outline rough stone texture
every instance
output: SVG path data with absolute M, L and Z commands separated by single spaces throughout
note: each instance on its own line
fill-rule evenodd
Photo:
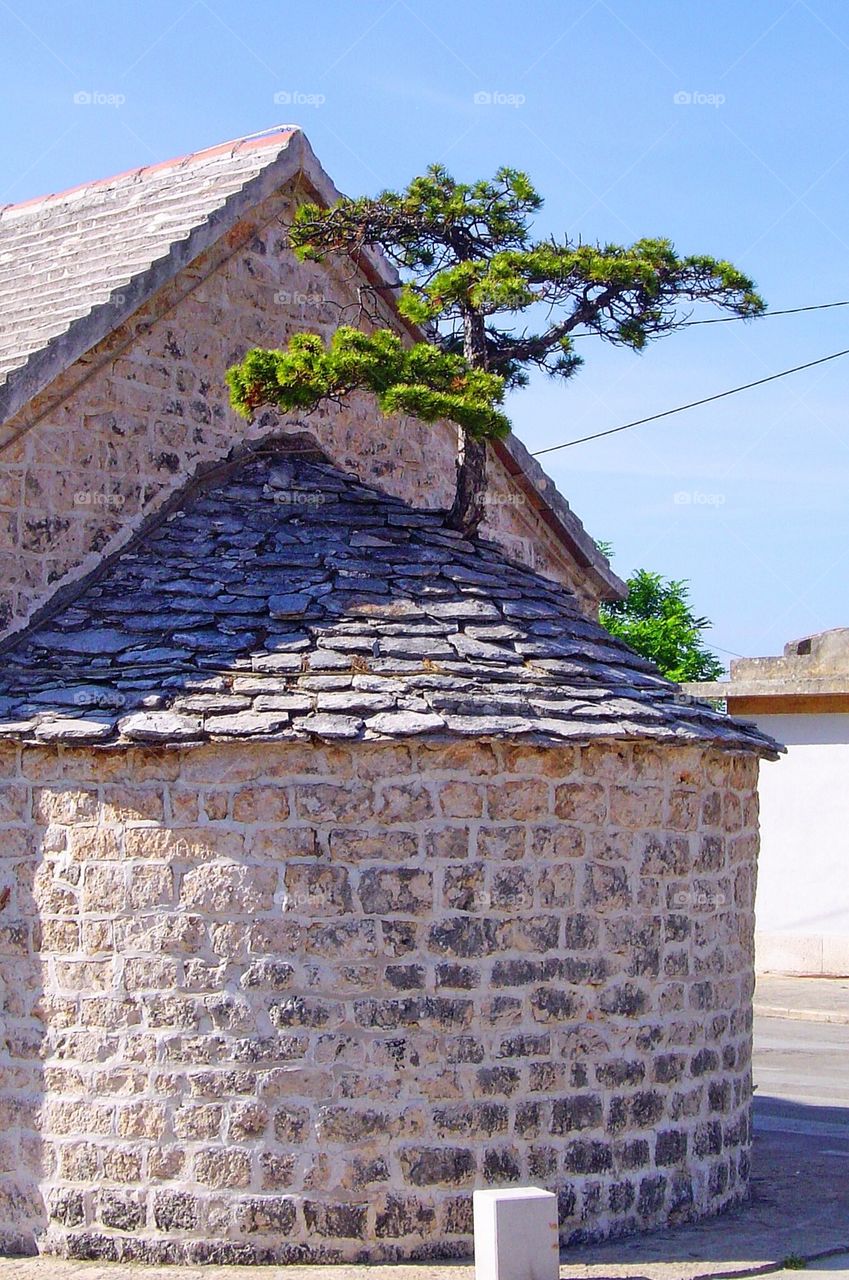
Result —
M 123 750 L 0 745 L 0 935 L 3 1035 L 0 1051 L 0 1244 L 110 1260 L 231 1262 L 465 1257 L 471 1252 L 471 1189 L 532 1181 L 558 1191 L 564 1242 L 594 1239 L 715 1212 L 743 1196 L 748 1172 L 756 759 L 753 754 L 629 744 L 549 748 L 471 741 L 437 744 L 229 744 Z M 630 803 L 635 787 L 657 798 L 643 809 Z
M 237 144 L 230 158 L 211 152 L 3 212 L 0 221 L 0 257 L 26 289 L 24 300 L 13 288 L 3 320 L 12 345 L 5 368 L 26 355 L 16 348 L 51 340 L 54 353 L 63 327 L 114 286 L 116 326 L 0 426 L 0 633 L 19 628 L 59 587 L 72 582 L 118 546 L 202 464 L 222 459 L 236 441 L 262 437 L 278 420 L 268 411 L 248 425 L 229 408 L 224 372 L 253 345 L 279 346 L 304 327 L 327 337 L 358 308 L 358 287 L 372 288 L 346 261 L 320 265 L 296 262 L 285 238 L 293 207 L 292 172 L 280 190 L 272 190 L 256 154 L 272 159 L 274 147 L 258 153 Z M 449 507 L 453 494 L 456 433 L 448 423 L 429 426 L 404 418 L 382 419 L 370 398 L 361 395 L 340 409 L 328 405 L 309 417 L 310 426 L 334 462 L 419 507 Z M 589 612 L 594 610 L 605 578 L 618 582 L 542 472 L 527 493 L 490 450 L 491 492 L 484 529 L 514 556 L 575 590 Z M 127 315 L 120 291 L 135 269 L 147 266 L 173 241 L 179 255 L 192 228 L 206 236 L 207 247 Z M 531 500 L 546 483 L 602 572 L 594 578 L 557 539 Z M 61 286 L 38 274 L 40 244 L 50 245 L 46 265 L 68 264 Z M 311 157 L 308 174 L 333 198 L 333 186 Z M 234 199 L 247 206 L 233 226 L 221 220 Z M 390 328 L 400 324 L 390 308 L 375 298 L 373 306 Z M 266 193 L 252 202 L 242 198 L 254 181 Z M 283 158 L 301 135 L 280 140 Z M 27 369 L 11 369 L 8 379 L 25 379 Z M 313 155 L 301 140 L 299 154 Z

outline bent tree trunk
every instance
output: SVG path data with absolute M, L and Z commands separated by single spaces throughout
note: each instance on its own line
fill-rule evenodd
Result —
M 456 468 L 456 488 L 454 501 L 446 520 L 447 526 L 467 534 L 475 534 L 483 517 L 486 486 L 486 441 L 470 438 L 463 428 L 459 428 Z
M 454 501 L 446 519 L 447 526 L 470 535 L 475 533 L 483 518 L 486 487 L 486 442 L 470 436 L 461 426 L 458 433 L 456 488 Z M 484 316 L 476 312 L 466 312 L 464 319 L 464 356 L 473 367 L 484 369 L 488 367 Z

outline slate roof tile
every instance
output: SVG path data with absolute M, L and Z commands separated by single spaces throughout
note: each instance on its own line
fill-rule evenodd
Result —
M 584 616 L 568 590 L 516 564 L 491 546 L 444 530 L 439 512 L 417 511 L 344 474 L 291 440 L 243 451 L 204 488 L 186 490 L 181 506 L 82 586 L 78 598 L 5 648 L 0 679 L 0 736 L 32 741 L 192 743 L 205 740 L 290 738 L 391 739 L 421 734 L 520 737 L 542 741 L 636 738 L 720 744 L 775 755 L 775 745 L 755 729 L 688 700 L 638 655 Z M 278 503 L 269 476 L 284 477 L 316 498 L 309 504 Z M 367 568 L 369 590 L 351 591 L 351 582 Z

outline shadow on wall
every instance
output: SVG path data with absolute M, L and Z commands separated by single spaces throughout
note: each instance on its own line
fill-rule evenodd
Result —
M 809 1258 L 840 1250 L 842 1257 L 834 1265 L 845 1276 L 845 1253 L 849 1246 L 849 1180 L 846 1176 L 846 1162 L 849 1155 L 849 1108 L 792 1103 L 757 1093 L 754 1106 L 754 1138 L 749 1199 L 742 1204 L 712 1218 L 653 1233 L 562 1251 L 562 1261 L 576 1267 L 623 1265 L 636 1270 L 649 1265 L 681 1263 L 682 1274 L 690 1275 L 695 1257 L 705 1266 L 735 1264 L 737 1268 L 784 1260 L 794 1255 Z M 818 1261 L 815 1270 L 831 1270 L 830 1264 Z
M 78 929 L 72 921 L 40 925 L 35 886 L 40 863 L 40 846 L 30 820 L 30 791 L 18 772 L 18 751 L 0 746 L 0 771 L 7 782 L 0 787 L 0 1253 L 33 1255 L 37 1252 L 37 1241 L 46 1229 L 47 1213 L 39 1185 L 45 1172 L 43 1146 L 39 1131 L 45 1093 L 44 1044 L 45 1015 L 42 946 L 53 946 L 56 932 Z M 58 882 L 51 892 L 57 905 L 63 896 L 63 888 Z

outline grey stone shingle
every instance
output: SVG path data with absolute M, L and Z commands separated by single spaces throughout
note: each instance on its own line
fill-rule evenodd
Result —
M 204 487 L 187 489 L 180 507 L 82 587 L 77 599 L 7 647 L 0 661 L 0 737 L 36 741 L 192 743 L 205 740 L 290 738 L 391 739 L 415 735 L 521 737 L 548 742 L 630 738 L 709 743 L 775 755 L 775 746 L 757 730 L 688 700 L 639 656 L 582 614 L 573 596 L 561 586 L 512 562 L 489 543 L 448 536 L 438 512 L 419 512 L 328 465 L 321 455 L 284 440 L 245 452 Z M 311 504 L 280 504 L 268 479 L 276 467 L 317 498 Z M 365 573 L 380 591 L 350 592 L 350 579 Z M 279 557 L 274 550 L 281 542 L 300 554 Z

